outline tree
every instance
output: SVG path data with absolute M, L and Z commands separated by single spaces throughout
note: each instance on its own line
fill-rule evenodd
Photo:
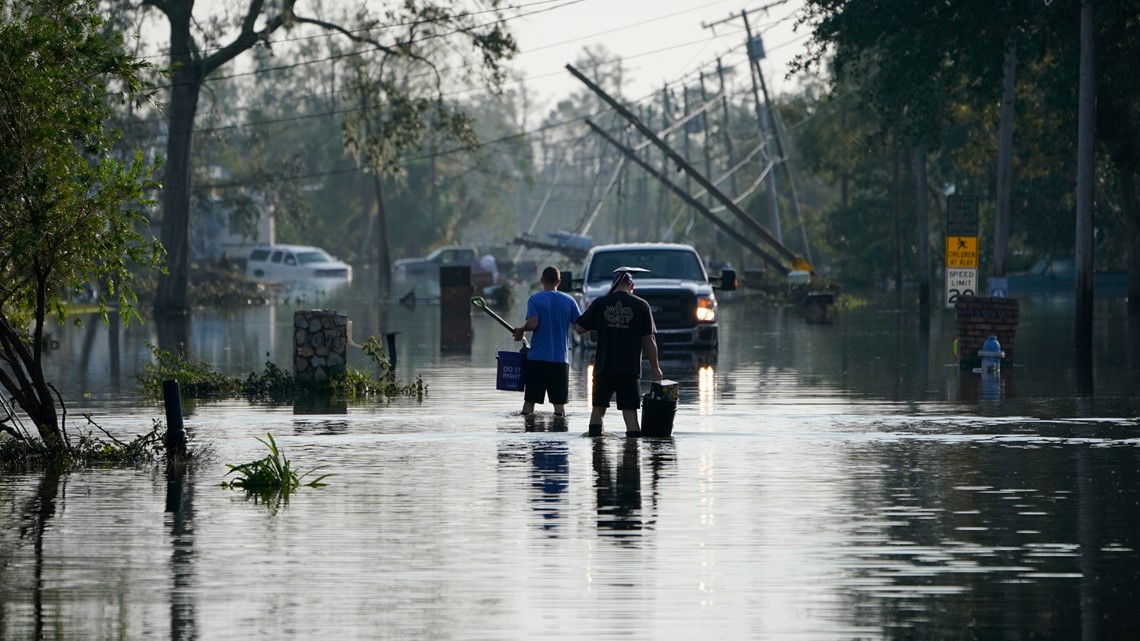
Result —
M 804 20 L 814 33 L 813 49 L 800 61 L 804 67 L 820 63 L 826 55 L 833 55 L 838 77 L 857 78 L 863 100 L 882 118 L 886 128 L 916 142 L 929 141 L 956 120 L 955 111 L 965 108 L 982 113 L 1002 95 L 1005 54 L 1017 51 L 1017 101 L 1027 98 L 1047 108 L 1044 113 L 1029 113 L 1025 118 L 1050 120 L 1047 133 L 1062 127 L 1070 138 L 1076 139 L 1077 72 L 1080 55 L 1080 3 L 1018 2 L 985 3 L 978 0 L 963 0 L 951 3 L 915 3 L 904 0 L 809 0 Z M 1111 0 L 1096 3 L 1095 21 L 1091 26 L 1096 44 L 1097 73 L 1095 78 L 1096 142 L 1108 153 L 1115 185 L 1120 191 L 1119 205 L 1097 198 L 1094 238 L 1125 237 L 1130 277 L 1129 314 L 1140 315 L 1140 263 L 1140 209 L 1137 205 L 1136 182 L 1140 144 L 1140 83 L 1133 67 L 1140 53 L 1140 0 Z M 1068 202 L 1069 227 L 1076 207 L 1071 172 L 1054 163 L 1049 180 L 1052 189 L 1063 183 L 1066 192 L 1051 202 Z M 1042 210 L 1013 207 L 1009 208 L 1022 218 L 1021 227 L 1042 227 L 1036 218 Z M 1018 136 L 1018 146 L 1038 144 L 1032 135 Z M 1118 222 L 1105 214 L 1116 213 L 1124 234 L 1107 230 Z M 1014 164 L 1027 156 L 1014 149 Z M 1024 119 L 1019 108 L 1018 127 Z M 1024 178 L 1019 166 L 1018 183 Z
M 157 186 L 152 177 L 153 166 L 139 153 L 127 161 L 114 156 L 111 147 L 116 134 L 103 126 L 110 116 L 107 98 L 136 102 L 147 100 L 154 89 L 140 79 L 147 65 L 120 52 L 121 38 L 101 34 L 102 22 L 91 0 L 18 0 L 0 2 L 0 92 L 0 249 L 0 379 L 0 383 L 33 422 L 45 446 L 55 451 L 67 451 L 66 427 L 57 410 L 58 393 L 45 378 L 42 366 L 45 322 L 49 315 L 66 316 L 65 299 L 88 283 L 99 283 L 103 289 L 99 302 L 105 318 L 109 296 L 130 319 L 136 300 L 130 285 L 131 269 L 137 266 L 158 267 L 163 257 L 161 245 L 137 231 L 146 224 L 147 192 Z M 0 428 L 18 438 L 29 437 L 8 424 L 12 416 L 0 421 Z
M 424 52 L 425 48 L 444 52 L 454 39 L 469 41 L 486 75 L 485 80 L 494 88 L 503 80 L 500 63 L 513 55 L 516 47 L 493 8 L 492 19 L 481 22 L 476 12 L 453 8 L 450 3 L 427 0 L 407 0 L 385 10 L 380 18 L 374 17 L 366 6 L 360 8 L 350 27 L 321 19 L 296 14 L 296 0 L 267 3 L 263 0 L 247 0 L 235 34 L 229 41 L 210 48 L 211 40 L 220 36 L 222 24 L 210 25 L 216 29 L 195 35 L 194 0 L 141 0 L 140 6 L 157 8 L 170 24 L 170 60 L 173 71 L 167 116 L 168 134 L 165 185 L 162 197 L 162 239 L 170 256 L 167 275 L 160 279 L 155 302 L 156 311 L 180 313 L 188 310 L 191 150 L 200 93 L 209 76 L 244 52 L 261 43 L 269 44 L 269 37 L 277 31 L 305 25 L 348 38 L 366 50 L 354 52 L 382 70 L 384 65 L 416 61 L 426 69 L 437 98 L 442 90 L 441 64 Z M 409 88 L 410 93 L 386 93 L 390 88 L 405 89 L 389 82 L 373 85 L 372 101 L 410 108 L 411 120 L 393 120 L 396 131 L 425 114 L 422 86 Z M 392 40 L 387 40 L 387 28 L 402 28 Z M 372 154 L 371 159 L 388 160 L 381 154 Z M 398 137 L 394 144 L 399 149 L 404 140 Z M 492 0 L 491 7 L 498 8 L 500 0 Z M 391 142 L 380 138 L 379 148 Z M 385 77 L 377 73 L 377 83 Z M 384 260 L 387 249 L 380 250 Z

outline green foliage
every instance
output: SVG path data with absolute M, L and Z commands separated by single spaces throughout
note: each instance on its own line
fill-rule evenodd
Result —
M 154 362 L 144 363 L 137 377 L 143 397 L 160 400 L 163 394 L 163 380 L 178 380 L 181 394 L 187 398 L 223 398 L 236 396 L 242 393 L 243 387 L 240 379 L 223 374 L 209 364 L 194 358 L 184 350 L 178 353 L 173 353 L 163 350 L 152 344 L 146 344 L 155 358 Z
M 160 244 L 143 234 L 153 201 L 148 194 L 157 187 L 153 163 L 140 152 L 124 154 L 111 151 L 117 132 L 106 127 L 111 99 L 137 106 L 148 101 L 155 89 L 140 78 L 149 65 L 121 52 L 121 36 L 106 33 L 95 2 L 88 0 L 11 0 L 0 5 L 0 152 L 0 289 L 0 362 L 0 382 L 34 423 L 47 447 L 66 455 L 68 451 L 51 386 L 43 377 L 41 348 L 47 315 L 66 316 L 65 298 L 89 282 L 98 283 L 105 322 L 107 303 L 116 303 L 125 322 L 137 315 L 130 280 L 138 267 L 160 269 L 165 255 Z
M 48 447 L 42 440 L 28 439 L 0 438 L 0 467 L 12 469 L 27 469 L 53 465 L 68 467 L 88 465 L 132 465 L 153 462 L 161 459 L 165 453 L 162 421 L 155 420 L 150 431 L 124 443 L 104 432 L 105 436 L 96 436 L 92 430 L 87 432 L 74 441 L 68 440 L 65 450 Z
M 373 375 L 346 367 L 344 375 L 332 378 L 326 385 L 315 387 L 304 384 L 269 360 L 268 355 L 262 372 L 252 372 L 244 379 L 226 375 L 207 363 L 192 357 L 184 351 L 174 354 L 148 343 L 155 360 L 144 364 L 137 378 L 142 396 L 152 399 L 161 399 L 163 393 L 162 382 L 169 379 L 178 380 L 183 398 L 232 398 L 244 396 L 249 399 L 273 402 L 289 402 L 297 398 L 312 394 L 328 394 L 333 397 L 352 399 L 373 396 L 406 396 L 421 399 L 428 388 L 419 376 L 414 383 L 403 384 L 398 381 L 381 344 L 375 337 L 370 337 L 363 347 L 363 351 L 377 367 L 379 374 Z
M 375 377 L 347 366 L 344 376 L 335 378 L 330 383 L 333 397 L 352 399 L 370 396 L 384 396 L 388 397 L 405 396 L 414 396 L 421 400 L 428 387 L 419 376 L 414 383 L 402 384 L 396 379 L 391 362 L 386 356 L 383 346 L 373 335 L 362 347 L 363 354 L 371 358 L 379 371 L 379 375 Z
M 5 314 L 30 311 L 40 304 L 63 316 L 62 298 L 86 282 L 103 283 L 102 307 L 110 295 L 129 319 L 135 300 L 129 284 L 132 269 L 141 266 L 160 267 L 164 256 L 160 244 L 138 232 L 148 223 L 144 212 L 154 203 L 146 194 L 157 186 L 153 166 L 139 151 L 126 160 L 111 155 L 110 148 L 117 134 L 103 126 L 110 113 L 105 101 L 112 96 L 137 104 L 148 99 L 154 88 L 140 81 L 139 74 L 150 65 L 117 52 L 121 37 L 101 35 L 94 2 L 58 0 L 26 0 L 9 4 L 13 16 L 0 25 L 0 48 L 5 64 L 0 83 L 5 109 L 0 112 L 0 268 L 6 274 L 19 274 L 0 285 L 0 303 Z
M 265 367 L 261 373 L 251 372 L 247 377 L 242 387 L 242 394 L 249 398 L 273 401 L 279 401 L 295 397 L 298 392 L 297 384 L 293 376 L 270 361 L 267 353 Z
M 269 448 L 269 453 L 263 458 L 239 465 L 227 465 L 230 471 L 226 475 L 236 474 L 238 478 L 222 483 L 223 487 L 234 489 L 242 489 L 247 492 L 264 494 L 275 493 L 288 494 L 301 486 L 303 480 L 319 468 L 315 468 L 299 476 L 292 468 L 291 462 L 285 457 L 283 450 L 278 447 L 272 435 L 267 433 L 267 440 L 256 439 Z M 332 474 L 324 474 L 306 483 L 306 486 L 317 488 L 324 486 L 323 480 Z

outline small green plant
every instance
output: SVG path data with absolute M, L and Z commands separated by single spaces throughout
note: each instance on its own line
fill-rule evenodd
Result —
M 239 474 L 237 478 L 223 483 L 223 487 L 243 489 L 248 492 L 262 494 L 278 492 L 286 495 L 301 486 L 303 480 L 319 468 L 315 468 L 299 476 L 292 468 L 290 461 L 284 456 L 284 452 L 276 444 L 271 434 L 267 433 L 267 440 L 256 439 L 269 448 L 269 454 L 261 459 L 238 465 L 227 465 L 231 470 L 226 474 Z M 324 487 L 323 480 L 332 474 L 324 474 L 303 485 L 311 487 Z

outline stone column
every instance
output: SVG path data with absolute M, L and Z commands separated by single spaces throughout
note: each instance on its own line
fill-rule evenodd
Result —
M 325 384 L 330 378 L 344 374 L 347 363 L 347 348 L 351 335 L 351 324 L 346 311 L 334 310 L 299 310 L 294 312 L 294 375 L 298 382 L 314 384 Z

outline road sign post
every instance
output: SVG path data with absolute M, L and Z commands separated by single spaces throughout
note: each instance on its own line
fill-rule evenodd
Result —
M 949 196 L 947 200 L 947 217 L 945 255 L 945 307 L 951 309 L 955 307 L 958 297 L 976 295 L 978 287 L 978 198 L 973 196 Z

